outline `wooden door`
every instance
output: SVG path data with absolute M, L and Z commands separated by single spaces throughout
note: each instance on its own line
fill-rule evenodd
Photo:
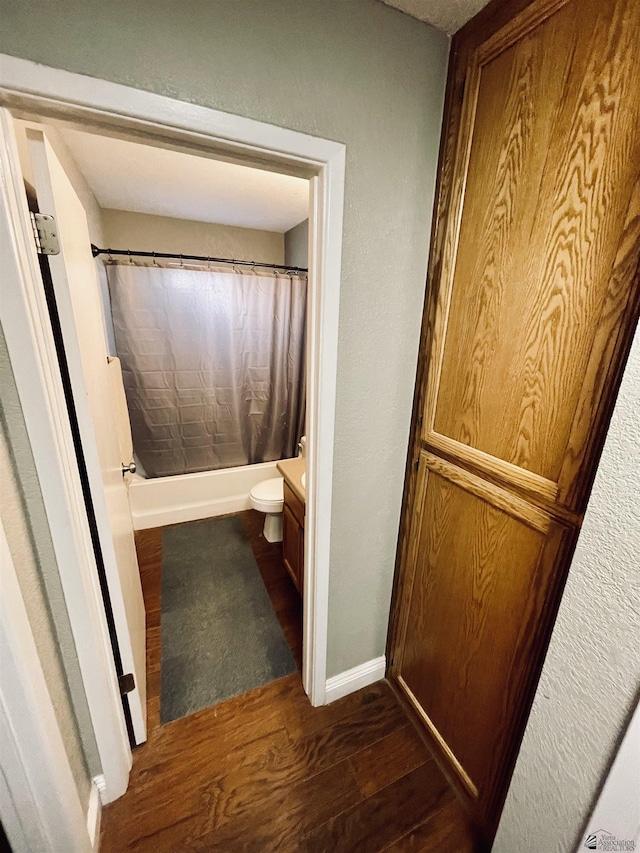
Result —
M 416 713 L 438 756 L 490 835 L 495 829 L 537 681 L 637 317 L 640 292 L 640 4 L 631 0 L 521 0 L 489 6 L 453 39 L 430 272 L 389 644 L 390 676 Z
M 50 256 L 49 263 L 88 477 L 123 672 L 134 674 L 135 689 L 127 694 L 134 740 L 138 744 L 146 741 L 146 660 L 145 613 L 127 489 L 123 479 L 117 416 L 114 404 L 112 371 L 109 366 L 97 275 L 84 208 L 45 134 L 30 129 L 27 133 L 39 209 L 55 216 L 60 244 L 60 254 Z

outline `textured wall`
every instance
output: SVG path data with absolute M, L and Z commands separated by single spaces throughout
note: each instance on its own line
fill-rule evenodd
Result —
M 381 0 L 389 5 L 399 9 L 448 33 L 453 34 L 465 23 L 469 20 L 482 8 L 486 5 L 487 0 Z
M 149 251 L 161 251 L 261 261 L 267 263 L 284 263 L 284 235 L 280 233 L 152 215 L 107 209 L 102 210 L 102 222 L 107 247 L 111 247 Z
M 634 341 L 560 609 L 493 850 L 498 853 L 535 849 L 549 853 L 572 852 L 592 807 L 602 779 L 613 756 L 618 738 L 632 709 L 640 682 L 640 330 Z
M 1 0 L 0 51 L 140 88 L 346 143 L 347 150 L 344 237 L 340 311 L 329 622 L 329 676 L 384 654 L 427 261 L 429 234 L 449 41 L 445 35 L 374 0 L 194 0 L 186 5 L 168 0 L 42 0 L 37 4 Z
M 284 234 L 284 240 L 285 263 L 291 266 L 308 267 L 308 250 L 309 228 L 309 220 L 307 219 L 297 225 Z
M 640 850 L 640 703 L 638 703 L 618 749 L 595 807 L 581 836 L 579 843 L 583 844 L 588 835 L 612 835 L 621 840 L 634 842 L 636 851 Z
M 80 797 L 86 809 L 89 797 L 91 777 L 101 772 L 101 768 L 64 599 L 38 479 L 15 383 L 8 358 L 4 336 L 0 328 L 0 512 L 46 680 Z

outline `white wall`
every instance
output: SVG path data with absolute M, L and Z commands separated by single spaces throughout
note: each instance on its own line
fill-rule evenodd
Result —
M 553 634 L 493 849 L 495 853 L 536 850 L 548 853 L 570 853 L 583 832 L 601 783 L 640 688 L 640 334 L 638 330 L 628 362 Z M 636 760 L 636 772 L 640 774 L 640 759 Z
M 328 673 L 329 677 L 384 654 L 419 338 L 449 42 L 447 36 L 375 0 L 259 0 L 193 0 L 187 6 L 167 0 L 136 0 L 116 5 L 97 0 L 40 0 L 36 15 L 32 4 L 0 0 L 0 51 L 48 64 L 346 143 L 346 183 L 340 312 L 329 608 Z
M 242 260 L 260 261 L 266 263 L 284 263 L 284 234 L 266 231 L 117 210 L 102 209 L 102 219 L 105 242 L 102 247 L 106 247 L 212 256 Z
M 613 835 L 617 839 L 627 843 L 633 841 L 636 850 L 640 850 L 640 704 L 638 704 L 624 736 L 595 808 L 580 839 L 583 843 L 587 835 L 606 836 Z
M 285 233 L 284 237 L 285 263 L 290 266 L 295 266 L 304 268 L 308 267 L 309 220 L 306 219 Z

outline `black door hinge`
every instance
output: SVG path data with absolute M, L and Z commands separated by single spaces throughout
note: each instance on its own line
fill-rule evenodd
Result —
M 133 673 L 129 673 L 118 676 L 118 682 L 121 695 L 125 695 L 131 692 L 135 689 L 135 681 Z

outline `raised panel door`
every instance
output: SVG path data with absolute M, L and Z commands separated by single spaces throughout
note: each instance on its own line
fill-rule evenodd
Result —
M 521 662 L 529 655 L 552 575 L 554 560 L 568 531 L 548 515 L 510 493 L 428 453 L 422 453 L 414 532 L 414 546 L 404 635 L 395 665 L 396 675 L 435 739 L 444 747 L 461 782 L 473 799 L 487 800 L 498 769 L 494 759 L 508 746 L 511 722 L 521 700 L 523 672 Z
M 467 799 L 488 841 L 495 830 L 533 696 L 640 308 L 640 4 L 626 0 L 513 0 L 492 3 L 453 38 L 429 278 L 388 649 L 391 677 L 422 724 L 436 756 Z
M 573 0 L 547 5 L 548 15 L 529 16 L 508 40 L 501 32 L 481 44 L 470 59 L 456 162 L 457 180 L 465 189 L 448 223 L 451 252 L 442 271 L 442 296 L 432 350 L 422 438 L 436 450 L 457 454 L 505 480 L 528 488 L 532 496 L 555 500 L 577 510 L 572 480 L 581 474 L 570 462 L 587 438 L 577 421 L 585 396 L 589 362 L 606 357 L 599 332 L 610 298 L 621 236 L 626 230 L 640 174 L 640 100 L 637 83 L 640 67 L 638 3 Z

